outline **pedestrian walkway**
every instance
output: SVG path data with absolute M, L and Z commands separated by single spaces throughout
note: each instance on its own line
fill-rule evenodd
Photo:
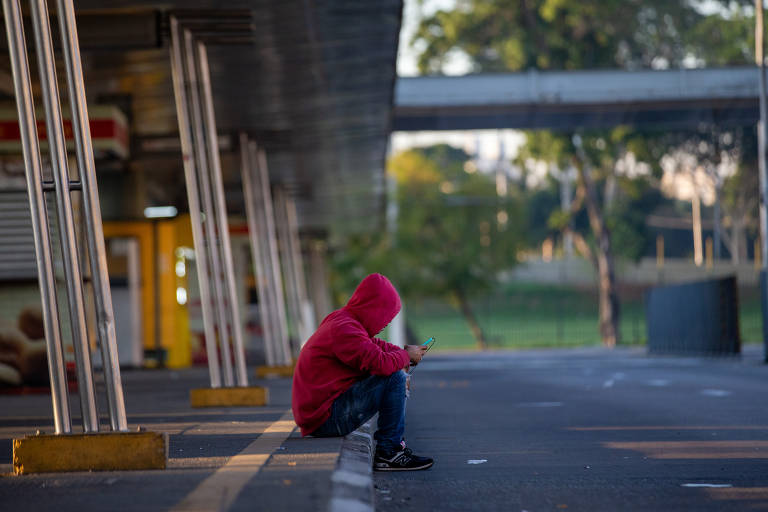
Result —
M 129 430 L 143 429 L 170 434 L 167 470 L 141 471 L 58 473 L 12 476 L 12 439 L 40 431 L 52 433 L 53 422 L 49 394 L 0 394 L 0 502 L 2 509 L 55 510 L 62 512 L 71 510 L 150 511 L 326 510 L 353 505 L 363 510 L 371 503 L 370 436 L 359 432 L 344 440 L 340 438 L 321 439 L 301 438 L 290 411 L 290 379 L 270 379 L 255 383 L 270 388 L 270 406 L 258 408 L 225 408 L 193 409 L 189 407 L 189 389 L 207 386 L 207 373 L 201 369 L 183 370 L 127 371 L 123 373 Z M 344 446 L 350 447 L 350 457 L 340 457 Z M 77 417 L 77 399 L 72 395 L 73 415 Z

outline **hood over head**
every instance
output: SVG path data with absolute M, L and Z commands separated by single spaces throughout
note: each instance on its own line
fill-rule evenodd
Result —
M 380 274 L 372 274 L 363 279 L 343 309 L 353 314 L 366 330 L 370 337 L 377 334 L 388 325 L 400 310 L 401 306 L 399 295 L 390 281 L 384 276 Z

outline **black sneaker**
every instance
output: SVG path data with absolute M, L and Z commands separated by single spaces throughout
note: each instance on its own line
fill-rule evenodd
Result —
M 374 470 L 379 471 L 409 471 L 426 469 L 432 466 L 434 461 L 430 458 L 414 455 L 410 448 L 405 448 L 391 454 L 385 454 L 377 450 L 374 459 Z

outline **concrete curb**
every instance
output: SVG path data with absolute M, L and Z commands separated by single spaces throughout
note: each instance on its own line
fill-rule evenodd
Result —
M 331 476 L 332 486 L 331 499 L 328 512 L 374 512 L 374 499 L 372 469 L 373 448 L 372 427 L 372 420 L 344 437 L 336 468 Z

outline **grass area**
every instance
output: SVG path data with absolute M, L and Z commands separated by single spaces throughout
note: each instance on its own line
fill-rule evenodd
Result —
M 598 302 L 595 290 L 570 287 L 522 283 L 514 283 L 483 297 L 476 298 L 471 304 L 492 348 L 566 347 L 596 345 L 600 343 L 598 327 Z M 439 341 L 434 350 L 475 349 L 476 344 L 465 321 L 457 309 L 442 300 L 408 301 L 407 308 L 407 321 L 421 340 L 434 335 Z M 620 291 L 622 307 L 621 325 L 622 345 L 643 345 L 647 338 L 644 307 L 644 290 L 640 288 L 623 287 Z M 743 342 L 760 342 L 761 328 L 759 294 L 755 289 L 740 290 L 740 325 Z
M 762 326 L 760 296 L 760 292 L 758 287 L 741 287 L 739 290 L 739 316 L 740 330 L 743 343 L 762 343 Z

